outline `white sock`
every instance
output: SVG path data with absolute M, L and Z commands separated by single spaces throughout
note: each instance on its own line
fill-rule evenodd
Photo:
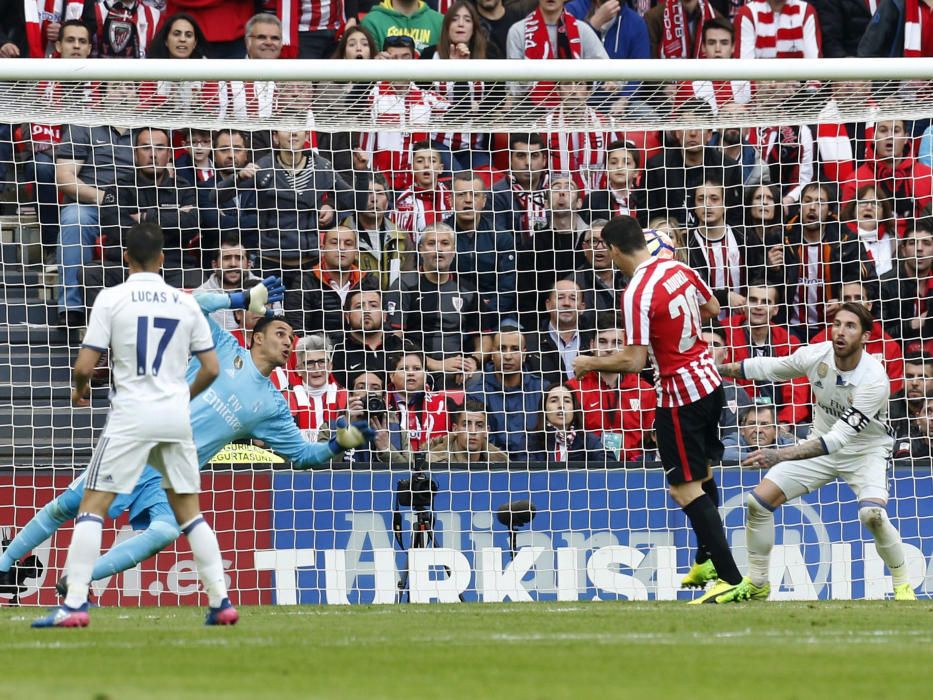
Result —
M 890 570 L 895 587 L 908 582 L 906 563 L 901 539 L 897 530 L 890 521 L 884 508 L 879 505 L 862 505 L 859 510 L 859 518 L 862 523 L 871 533 L 875 541 L 875 547 L 880 557 Z
M 86 512 L 77 515 L 65 567 L 68 583 L 68 590 L 64 605 L 73 608 L 79 608 L 87 602 L 88 594 L 93 568 L 101 549 L 103 518 L 95 514 Z
M 208 596 L 209 606 L 213 608 L 219 607 L 221 603 L 227 596 L 225 577 L 219 546 L 215 535 L 211 527 L 207 524 L 202 515 L 198 515 L 180 528 L 186 536 L 193 554 L 200 579 Z
M 770 554 L 774 543 L 774 520 L 773 511 L 763 505 L 753 493 L 748 493 L 747 498 L 747 516 L 746 525 L 749 571 L 749 577 L 752 583 L 757 586 L 762 586 L 768 583 Z

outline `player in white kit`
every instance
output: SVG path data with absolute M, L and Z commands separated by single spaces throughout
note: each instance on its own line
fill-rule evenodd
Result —
M 90 378 L 100 356 L 109 349 L 114 385 L 109 416 L 88 467 L 84 494 L 77 516 L 66 563 L 68 592 L 63 605 L 33 623 L 33 627 L 84 627 L 89 623 L 87 597 L 93 566 L 100 552 L 103 521 L 116 494 L 131 493 L 147 462 L 160 471 L 169 501 L 193 551 L 198 572 L 210 600 L 209 624 L 235 624 L 237 614 L 227 598 L 222 561 L 215 535 L 200 514 L 198 499 L 200 480 L 197 454 L 192 435 L 189 411 L 189 400 L 208 387 L 220 371 L 207 321 L 193 297 L 167 285 L 159 274 L 164 258 L 162 251 L 163 233 L 159 225 L 146 223 L 134 226 L 127 234 L 125 258 L 130 274 L 125 283 L 101 292 L 94 304 L 82 346 L 75 363 L 72 401 L 76 406 L 86 405 Z M 197 354 L 202 366 L 190 386 L 185 379 L 190 354 Z
M 739 586 L 717 598 L 717 604 L 767 599 L 770 593 L 768 575 L 770 554 L 774 541 L 774 511 L 782 504 L 840 478 L 850 486 L 859 502 L 859 520 L 873 536 L 878 554 L 892 573 L 895 600 L 916 600 L 915 594 L 908 580 L 901 538 L 887 516 L 887 468 L 894 440 L 887 424 L 889 381 L 883 364 L 863 350 L 874 324 L 870 313 L 862 304 L 843 303 L 833 319 L 831 341 L 802 347 L 790 356 L 775 358 L 754 358 L 717 367 L 723 376 L 757 380 L 782 381 L 807 376 L 815 399 L 813 424 L 809 439 L 799 445 L 756 450 L 742 464 L 769 469 L 757 488 L 747 496 L 747 536 L 749 574 Z

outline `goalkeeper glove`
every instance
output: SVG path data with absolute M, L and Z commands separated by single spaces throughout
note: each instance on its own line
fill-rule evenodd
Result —
M 270 275 L 259 284 L 245 291 L 230 293 L 230 308 L 245 309 L 260 315 L 265 315 L 267 311 L 266 305 L 284 300 L 285 288 L 280 278 Z
M 336 436 L 328 441 L 331 452 L 335 455 L 343 451 L 360 447 L 371 441 L 375 438 L 375 432 L 366 421 L 358 421 L 349 426 L 345 418 L 339 418 L 336 424 L 337 429 Z

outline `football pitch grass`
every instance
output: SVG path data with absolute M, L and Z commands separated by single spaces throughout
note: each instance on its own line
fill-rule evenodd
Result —
M 33 608 L 0 608 L 0 697 L 21 699 L 262 698 L 476 698 L 542 699 L 683 698 L 842 698 L 903 699 L 929 697 L 933 673 L 933 602 L 775 602 L 726 607 L 686 606 L 682 603 L 607 602 L 346 607 L 321 606 L 242 608 L 239 625 L 229 628 L 204 628 L 202 608 L 95 609 L 88 629 L 32 630 L 28 624 L 43 611 Z

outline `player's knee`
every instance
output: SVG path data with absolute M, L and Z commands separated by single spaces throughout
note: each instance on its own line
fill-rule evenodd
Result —
M 877 505 L 872 506 L 864 506 L 859 509 L 859 519 L 865 528 L 874 533 L 878 531 L 884 526 L 887 521 L 887 515 L 884 507 Z
M 747 493 L 745 498 L 748 516 L 751 518 L 757 518 L 766 517 L 773 513 L 773 509 L 769 507 L 752 491 Z
M 176 540 L 181 534 L 178 525 L 174 521 L 164 520 L 155 520 L 150 523 L 149 530 L 155 538 L 161 542 L 163 547 L 167 546 Z
M 80 494 L 69 489 L 54 499 L 47 505 L 45 509 L 48 515 L 54 520 L 58 522 L 64 522 L 75 517 L 77 515 L 81 499 Z

